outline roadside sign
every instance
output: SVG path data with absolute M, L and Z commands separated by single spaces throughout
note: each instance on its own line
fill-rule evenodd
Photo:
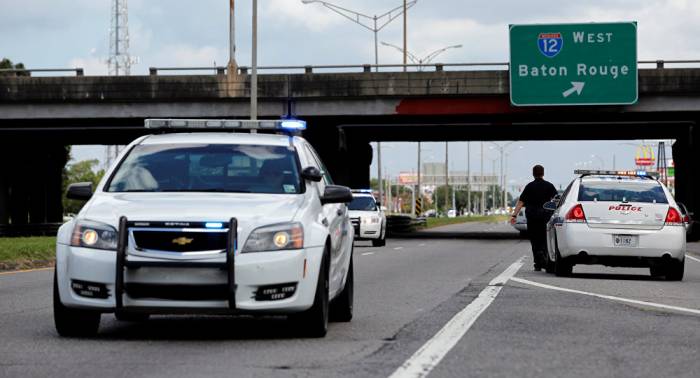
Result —
M 636 103 L 638 98 L 637 49 L 637 22 L 614 23 L 558 24 L 511 25 L 509 33 L 510 41 L 510 95 L 511 103 L 516 106 L 587 105 L 619 105 Z

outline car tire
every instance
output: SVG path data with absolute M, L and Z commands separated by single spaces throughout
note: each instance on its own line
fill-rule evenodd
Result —
M 380 229 L 380 239 L 378 239 L 372 240 L 372 246 L 375 247 L 382 247 L 386 245 L 386 230 L 385 228 L 382 232 Z
M 684 274 L 685 259 L 679 261 L 677 260 L 672 260 L 666 264 L 666 268 L 665 277 L 667 281 L 682 281 Z
M 545 250 L 545 266 L 544 266 L 546 273 L 553 274 L 555 271 L 555 262 L 550 259 L 549 252 Z M 556 235 L 555 233 L 554 240 L 554 246 L 556 252 L 558 249 Z
M 660 265 L 653 265 L 649 267 L 650 271 L 650 276 L 654 277 L 658 277 L 665 276 L 665 267 Z
M 331 304 L 330 315 L 331 320 L 337 322 L 350 322 L 353 316 L 354 292 L 354 272 L 352 254 L 351 254 L 349 267 L 344 289 L 337 298 L 335 298 Z
M 323 255 L 316 287 L 316 291 L 312 307 L 305 311 L 294 315 L 292 319 L 298 326 L 301 333 L 306 337 L 319 338 L 324 337 L 327 332 L 329 317 L 329 249 L 327 246 Z
M 115 318 L 120 321 L 129 322 L 144 322 L 150 319 L 150 314 L 134 313 L 125 313 L 119 312 L 121 313 L 115 313 Z
M 71 308 L 65 306 L 61 301 L 58 287 L 56 270 L 54 272 L 53 295 L 53 307 L 55 328 L 60 336 L 67 337 L 91 337 L 96 335 L 98 331 L 101 315 L 99 312 Z
M 558 250 L 555 252 L 554 271 L 555 275 L 561 277 L 566 277 L 571 275 L 573 266 L 570 262 L 563 258 L 561 256 Z

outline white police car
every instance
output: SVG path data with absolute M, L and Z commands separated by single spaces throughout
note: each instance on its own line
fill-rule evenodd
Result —
M 354 228 L 355 240 L 371 240 L 374 247 L 385 246 L 386 242 L 386 218 L 385 214 L 369 189 L 364 189 L 360 190 L 353 190 L 353 201 L 348 205 L 351 222 Z
M 575 264 L 599 264 L 611 266 L 649 267 L 652 276 L 664 276 L 668 280 L 683 280 L 686 245 L 686 234 L 684 224 L 676 202 L 666 187 L 644 171 L 597 171 L 577 170 L 578 177 L 568 187 L 557 203 L 549 202 L 544 207 L 555 211 L 547 227 L 548 245 L 548 270 L 562 276 L 570 275 Z
M 178 133 L 144 136 L 132 142 L 93 192 L 90 183 L 75 184 L 68 188 L 68 198 L 89 199 L 77 216 L 59 229 L 56 248 L 57 257 L 54 286 L 54 318 L 58 333 L 65 336 L 90 335 L 97 333 L 101 314 L 114 312 L 119 320 L 146 320 L 150 314 L 200 313 L 209 314 L 287 314 L 297 321 L 306 335 L 320 337 L 326 334 L 329 315 L 337 321 L 350 321 L 353 308 L 353 234 L 346 205 L 353 198 L 349 188 L 334 185 L 330 176 L 310 144 L 298 136 L 225 132 L 221 129 L 301 127 L 300 123 L 283 121 L 173 120 L 146 120 L 146 126 L 153 128 L 210 128 L 221 132 Z

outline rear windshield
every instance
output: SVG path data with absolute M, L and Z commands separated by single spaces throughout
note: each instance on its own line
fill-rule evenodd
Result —
M 616 180 L 611 181 L 589 182 L 582 182 L 579 190 L 578 201 L 628 202 L 655 203 L 666 204 L 668 201 L 661 185 L 657 182 L 650 181 L 648 182 L 630 181 L 628 182 Z
M 376 211 L 376 203 L 373 197 L 366 196 L 358 197 L 353 198 L 352 202 L 348 206 L 349 210 L 364 211 Z
M 175 144 L 171 145 L 140 145 L 133 148 L 122 162 L 112 177 L 106 189 L 109 192 L 228 192 L 290 194 L 300 193 L 302 189 L 295 149 L 284 146 L 203 144 Z

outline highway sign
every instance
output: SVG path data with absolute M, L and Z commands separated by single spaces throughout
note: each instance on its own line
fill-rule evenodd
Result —
M 510 93 L 511 103 L 516 106 L 581 105 L 606 105 L 633 104 L 637 102 L 638 93 L 637 56 L 637 22 L 618 23 L 510 25 Z

